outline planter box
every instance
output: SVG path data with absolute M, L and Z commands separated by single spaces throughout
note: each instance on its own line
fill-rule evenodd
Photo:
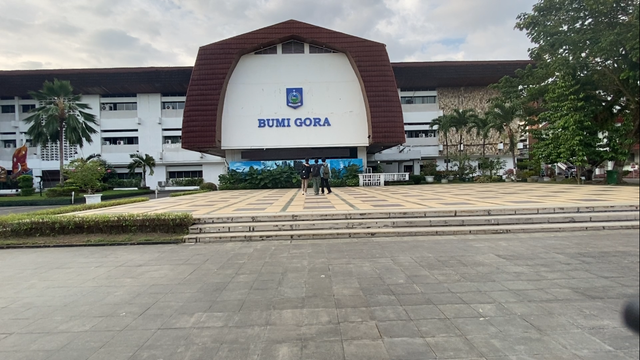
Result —
M 448 183 L 450 181 L 446 178 L 442 178 L 444 179 L 441 179 L 441 183 L 444 184 Z
M 436 177 L 433 176 L 426 176 L 424 177 L 426 182 L 428 183 L 432 183 L 434 182 L 434 178 Z
M 101 203 L 101 200 L 102 194 L 95 194 L 91 195 L 84 195 L 86 205 L 87 204 L 92 204 Z

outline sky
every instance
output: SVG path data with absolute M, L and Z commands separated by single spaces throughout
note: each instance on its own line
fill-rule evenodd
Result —
M 527 59 L 531 44 L 524 33 L 514 29 L 517 14 L 530 11 L 537 0 L 234 0 L 0 0 L 0 70 L 35 69 L 167 66 L 193 66 L 199 47 L 290 19 L 301 21 L 386 44 L 391 61 L 499 60 Z

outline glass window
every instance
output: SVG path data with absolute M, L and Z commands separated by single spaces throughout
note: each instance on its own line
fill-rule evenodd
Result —
M 437 97 L 435 96 L 405 96 L 401 97 L 401 104 L 436 104 Z
M 163 139 L 165 144 L 180 144 L 181 142 L 181 136 L 164 136 Z
M 199 170 L 201 171 L 168 171 L 169 179 L 178 179 L 199 178 L 203 178 L 203 171 Z
M 3 147 L 6 148 L 15 148 L 16 146 L 16 140 L 3 140 Z
M 317 46 L 309 44 L 309 53 L 311 54 L 330 53 L 336 53 L 336 51 L 322 47 Z
M 298 41 L 292 40 L 293 41 L 289 41 L 282 44 L 282 53 L 285 54 L 304 54 L 304 43 Z
M 137 145 L 138 143 L 138 137 L 105 137 L 101 140 L 103 141 L 103 145 L 107 146 L 114 145 Z
M 14 113 L 15 113 L 15 105 L 2 105 L 0 108 L 1 113 L 5 114 Z
M 185 105 L 185 102 L 163 102 L 162 105 L 162 109 L 167 110 L 171 110 L 184 109 Z
M 412 131 L 406 131 L 405 133 L 407 138 L 431 138 L 436 137 L 436 130 L 414 130 Z
M 28 104 L 26 105 L 21 105 L 22 114 L 23 113 L 27 113 L 32 110 L 35 109 L 36 105 L 34 104 Z
M 104 111 L 133 111 L 137 110 L 137 103 L 133 102 L 131 103 L 105 103 L 101 104 L 101 110 Z
M 259 51 L 254 52 L 254 54 L 259 55 L 264 55 L 277 54 L 277 45 L 275 45 L 270 47 L 269 47 Z

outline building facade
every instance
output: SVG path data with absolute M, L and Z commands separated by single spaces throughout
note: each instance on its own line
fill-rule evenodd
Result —
M 357 160 L 365 167 L 381 166 L 387 172 L 419 172 L 421 160 L 436 159 L 443 167 L 445 161 L 439 134 L 431 125 L 432 120 L 457 108 L 484 111 L 494 93 L 487 86 L 527 65 L 529 61 L 390 63 L 385 45 L 292 20 L 201 47 L 194 67 L 0 71 L 0 166 L 10 169 L 14 149 L 26 144 L 28 148 L 27 162 L 36 177 L 41 177 L 46 186 L 59 180 L 58 168 L 60 155 L 66 160 L 96 154 L 114 165 L 121 177 L 128 177 L 126 166 L 132 153 L 150 154 L 157 162 L 154 175 L 147 178 L 148 186 L 169 185 L 177 179 L 199 178 L 216 183 L 232 162 L 292 160 L 314 157 Z M 28 94 L 55 78 L 69 81 L 99 121 L 99 127 L 91 142 L 80 148 L 66 145 L 64 153 L 60 154 L 57 146 L 42 146 L 31 144 L 24 119 L 36 104 Z M 494 136 L 487 147 L 489 154 L 510 159 L 499 147 L 501 139 Z M 465 133 L 464 141 L 470 153 L 477 153 L 480 143 L 472 136 Z

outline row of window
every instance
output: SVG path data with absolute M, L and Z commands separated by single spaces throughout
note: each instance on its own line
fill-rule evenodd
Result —
M 413 131 L 405 131 L 406 137 L 407 138 L 432 138 L 436 137 L 436 131 L 434 130 L 417 130 Z
M 435 96 L 401 96 L 400 101 L 401 99 L 401 104 L 436 104 L 437 102 L 437 97 Z
M 7 114 L 12 114 L 16 112 L 16 109 L 15 105 L 4 105 L 0 106 L 0 113 Z M 27 113 L 33 109 L 35 109 L 35 105 L 33 104 L 23 104 L 25 105 L 21 105 L 21 112 L 23 113 Z
M 305 54 L 305 43 L 293 40 L 281 44 L 281 54 Z M 322 47 L 314 45 L 309 44 L 309 54 L 336 53 L 336 51 Z M 259 55 L 274 55 L 278 54 L 277 47 L 279 46 L 276 45 L 254 52 L 254 54 Z
M 169 179 L 179 179 L 198 178 L 203 178 L 203 171 L 199 170 L 197 171 L 169 171 L 168 173 Z
M 102 144 L 107 146 L 112 145 L 139 145 L 139 137 L 102 137 Z M 181 143 L 181 136 L 163 136 L 163 140 L 165 144 L 177 144 Z
M 101 103 L 101 111 L 132 111 L 137 110 L 137 103 L 132 102 L 130 103 Z M 179 109 L 184 109 L 185 105 L 185 102 L 162 102 L 162 109 L 166 110 Z M 12 114 L 16 112 L 16 105 L 0 105 L 0 113 L 5 114 Z M 21 106 L 21 113 L 27 113 L 32 110 L 37 106 L 34 104 L 25 104 Z

